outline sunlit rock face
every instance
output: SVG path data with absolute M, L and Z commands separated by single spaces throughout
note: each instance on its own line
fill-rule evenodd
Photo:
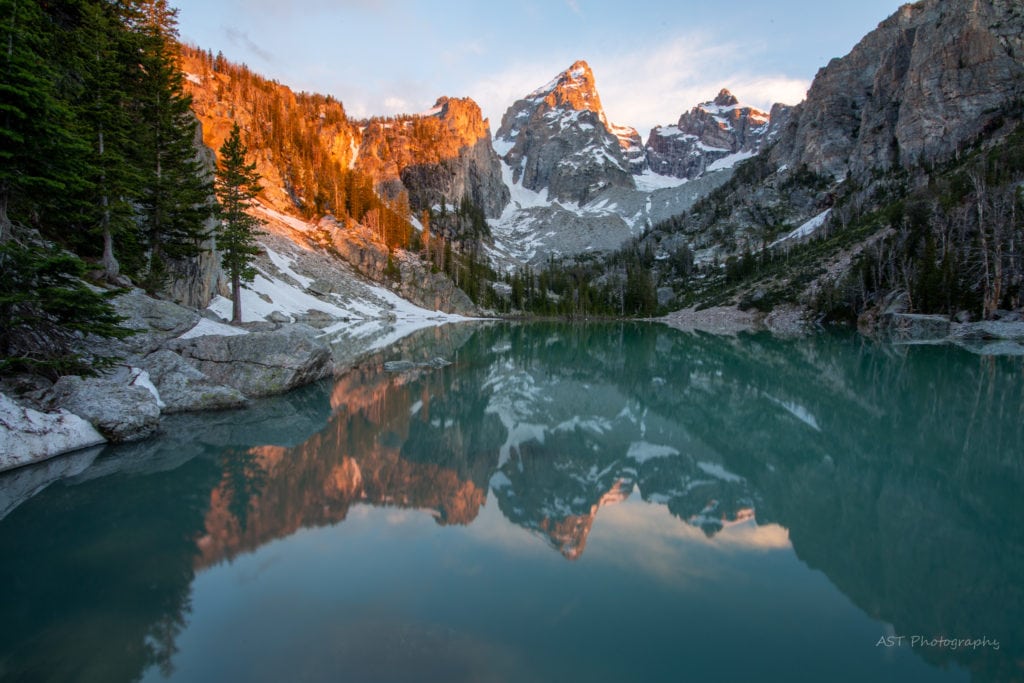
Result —
M 202 124 L 203 140 L 210 149 L 219 149 L 236 121 L 246 132 L 251 155 L 263 180 L 262 200 L 277 210 L 289 212 L 311 198 L 305 196 L 307 180 L 292 167 L 289 159 L 277 159 L 271 150 L 274 141 L 263 139 L 269 117 L 279 126 L 312 132 L 316 149 L 306 151 L 324 162 L 364 173 L 379 192 L 393 200 L 405 191 L 414 210 L 431 207 L 443 200 L 454 205 L 467 196 L 489 216 L 499 216 L 510 196 L 502 181 L 499 162 L 491 144 L 490 127 L 474 100 L 467 98 L 440 97 L 433 108 L 423 113 L 360 121 L 349 118 L 341 102 L 330 97 L 293 92 L 289 87 L 257 77 L 246 79 L 233 69 L 210 69 L 203 54 L 186 48 L 182 58 L 186 89 L 193 98 L 192 108 Z M 281 103 L 278 111 L 266 111 L 272 101 Z
M 512 171 L 512 180 L 530 190 L 539 191 L 547 189 L 549 198 L 582 204 L 609 187 L 635 188 L 630 169 L 639 163 L 635 147 L 639 137 L 634 129 L 611 126 L 605 115 L 591 69 L 585 61 L 577 61 L 547 84 L 514 103 L 505 113 L 496 136 L 495 145 Z
M 379 186 L 391 195 L 406 190 L 413 208 L 424 209 L 444 202 L 453 206 L 467 196 L 490 217 L 499 216 L 509 200 L 509 192 L 502 181 L 499 160 L 493 148 L 488 120 L 484 119 L 477 103 L 471 99 L 440 97 L 431 110 L 418 115 L 391 119 L 371 119 L 361 130 L 361 140 L 355 167 L 371 175 Z
M 768 113 L 743 104 L 728 90 L 722 89 L 714 99 L 700 104 L 682 114 L 675 125 L 659 126 L 652 129 L 646 147 L 649 167 L 656 173 L 681 178 L 694 178 L 719 167 L 731 166 L 739 157 L 733 155 L 751 156 L 760 151 L 769 139 L 771 117 Z

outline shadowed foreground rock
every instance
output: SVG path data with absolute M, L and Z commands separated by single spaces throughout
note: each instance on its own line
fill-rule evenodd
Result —
M 105 439 L 85 419 L 66 411 L 55 413 L 44 413 L 19 405 L 4 394 L 0 394 L 0 472 L 49 458 L 65 452 L 104 443 Z
M 281 393 L 328 376 L 333 370 L 333 363 L 329 346 L 316 338 L 318 331 L 306 325 L 296 324 L 278 330 L 234 336 L 208 336 L 175 340 L 168 345 L 170 349 L 178 353 L 194 367 L 215 383 L 231 386 L 249 397 L 260 397 Z
M 158 430 L 161 407 L 157 397 L 145 384 L 148 380 L 148 375 L 140 382 L 143 375 L 136 369 L 123 368 L 109 376 L 86 378 L 75 376 L 64 376 L 55 383 L 47 398 L 50 407 L 69 411 L 87 420 L 106 438 L 115 442 L 132 441 L 148 437 Z

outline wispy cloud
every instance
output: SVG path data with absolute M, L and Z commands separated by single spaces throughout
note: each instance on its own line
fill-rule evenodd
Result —
M 757 63 L 749 45 L 741 46 L 699 33 L 691 33 L 635 50 L 594 56 L 578 55 L 589 60 L 608 118 L 616 124 L 635 126 L 644 136 L 651 127 L 675 122 L 682 113 L 699 103 L 711 99 L 723 88 L 728 88 L 745 104 L 767 109 L 775 102 L 794 104 L 802 100 L 809 85 L 808 81 L 783 75 L 764 75 L 753 71 L 749 65 Z M 574 57 L 563 56 L 534 61 L 514 63 L 473 83 L 468 90 L 492 122 L 492 130 L 496 130 L 507 107 L 569 66 Z
M 580 16 L 584 15 L 578 1 L 578 0 L 566 0 L 566 4 L 572 12 Z
M 802 100 L 809 85 L 807 81 L 782 75 L 767 75 L 755 73 L 748 65 L 756 63 L 756 55 L 752 55 L 750 46 L 742 46 L 694 33 L 635 51 L 599 57 L 591 62 L 606 111 L 612 122 L 637 127 L 643 135 L 650 127 L 674 122 L 680 115 L 696 104 L 713 98 L 723 87 L 731 90 L 743 103 L 766 109 L 773 103 L 781 101 L 794 104 Z
M 490 117 L 492 132 L 496 132 L 505 111 L 512 103 L 546 83 L 555 75 L 572 64 L 570 59 L 551 58 L 546 60 L 529 61 L 517 61 L 470 84 L 467 88 L 467 93 L 480 105 L 485 117 Z
M 247 33 L 228 26 L 222 26 L 222 29 L 229 43 L 253 54 L 267 62 L 275 62 L 274 55 L 251 39 Z

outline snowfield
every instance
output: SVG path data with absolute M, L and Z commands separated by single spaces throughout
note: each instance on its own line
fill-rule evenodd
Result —
M 281 213 L 259 204 L 255 213 L 265 221 L 264 234 L 258 239 L 266 252 L 255 261 L 257 276 L 241 292 L 243 322 L 306 322 L 322 329 L 324 334 L 331 342 L 349 340 L 371 350 L 382 348 L 420 329 L 452 322 L 465 321 L 471 318 L 426 309 L 409 302 L 393 292 L 360 276 L 348 264 L 307 245 L 305 237 L 314 231 L 315 225 Z M 181 337 L 189 338 L 207 335 L 230 335 L 247 334 L 246 330 L 213 320 L 204 319 Z M 216 295 L 207 310 L 223 321 L 230 320 L 232 313 L 232 301 L 224 295 Z

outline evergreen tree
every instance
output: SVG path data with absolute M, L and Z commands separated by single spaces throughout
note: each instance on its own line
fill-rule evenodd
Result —
M 253 257 L 261 252 L 255 239 L 261 222 L 247 211 L 252 201 L 261 190 L 255 162 L 246 164 L 247 149 L 241 140 L 240 128 L 236 122 L 228 138 L 220 149 L 220 163 L 217 173 L 216 191 L 219 202 L 219 217 L 221 222 L 216 238 L 221 257 L 222 266 L 231 278 L 233 307 L 232 322 L 238 323 L 242 321 L 241 298 L 241 287 L 243 282 L 251 282 L 257 273 L 251 264 Z
M 115 239 L 128 234 L 135 228 L 133 200 L 140 194 L 143 179 L 131 157 L 134 146 L 128 87 L 137 61 L 138 40 L 127 27 L 139 19 L 137 12 L 128 4 L 92 0 L 83 4 L 81 22 L 75 37 L 81 74 L 80 118 L 91 141 L 89 177 L 92 188 L 89 194 L 93 210 L 90 224 L 102 240 L 102 262 L 105 279 L 115 282 L 120 272 L 120 265 L 115 255 Z
M 81 162 L 85 147 L 75 128 L 71 109 L 60 95 L 59 84 L 62 79 L 55 58 L 60 40 L 55 24 L 39 2 L 32 0 L 0 0 L 0 40 L 2 44 L 0 51 L 0 245 L 9 240 L 15 223 L 38 227 L 46 209 L 79 184 L 82 173 Z
M 166 278 L 166 260 L 194 257 L 202 251 L 202 241 L 208 236 L 202 223 L 212 214 L 212 185 L 197 155 L 195 144 L 198 123 L 190 109 L 191 99 L 184 91 L 183 76 L 177 62 L 177 10 L 169 7 L 166 0 L 140 0 L 141 17 L 138 26 L 141 49 L 141 74 L 137 97 L 138 106 L 140 162 L 144 176 L 144 185 L 141 197 L 141 237 L 147 260 L 143 280 L 146 290 L 154 292 L 162 286 Z
M 118 325 L 123 319 L 116 315 L 106 295 L 89 288 L 82 280 L 87 267 L 79 258 L 56 248 L 22 244 L 12 238 L 0 246 L 0 374 L 21 370 L 43 373 L 53 377 L 65 374 L 93 374 L 117 361 L 115 357 L 90 355 L 85 351 L 82 343 L 87 335 L 122 338 L 134 332 Z
M 87 150 L 66 89 L 70 73 L 65 49 L 70 31 L 56 20 L 68 21 L 67 6 L 27 0 L 0 0 L 0 146 L 0 374 L 21 369 L 45 373 L 54 376 L 71 372 L 90 373 L 115 361 L 110 357 L 90 357 L 81 346 L 86 335 L 121 337 L 128 335 L 104 295 L 92 290 L 82 280 L 87 265 L 73 255 L 28 237 L 34 228 L 62 238 L 61 231 L 75 211 L 64 211 L 82 190 Z

